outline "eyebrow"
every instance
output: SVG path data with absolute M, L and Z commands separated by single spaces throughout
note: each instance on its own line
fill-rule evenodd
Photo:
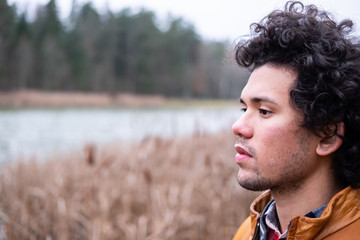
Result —
M 252 103 L 256 103 L 265 102 L 270 103 L 276 105 L 278 105 L 278 103 L 271 99 L 267 97 L 254 97 L 250 99 Z M 240 99 L 240 103 L 245 104 L 245 102 L 241 97 Z

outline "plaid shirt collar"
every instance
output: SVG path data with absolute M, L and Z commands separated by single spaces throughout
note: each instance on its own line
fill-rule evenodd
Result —
M 279 229 L 279 223 L 276 209 L 276 205 L 275 201 L 272 201 L 266 212 L 264 214 L 265 219 L 265 223 L 267 226 L 267 240 L 275 240 L 286 239 L 288 231 L 287 229 L 282 235 Z
M 279 223 L 276 208 L 276 204 L 274 200 L 273 200 L 268 203 L 268 205 L 270 205 L 265 208 L 266 210 L 262 217 L 264 221 L 260 221 L 265 225 L 267 230 L 266 233 L 266 237 L 262 235 L 261 239 L 272 240 L 282 240 L 287 238 L 288 230 L 288 228 L 282 235 L 279 229 Z M 306 217 L 315 218 L 319 218 L 321 214 L 325 208 L 327 204 L 324 205 L 310 212 L 305 215 Z M 290 227 L 290 222 L 289 225 Z

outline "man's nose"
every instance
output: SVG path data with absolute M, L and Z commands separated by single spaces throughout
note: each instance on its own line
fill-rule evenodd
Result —
M 250 117 L 244 112 L 240 118 L 233 124 L 232 129 L 233 133 L 238 136 L 241 136 L 245 138 L 251 138 L 253 135 L 253 126 L 252 126 Z

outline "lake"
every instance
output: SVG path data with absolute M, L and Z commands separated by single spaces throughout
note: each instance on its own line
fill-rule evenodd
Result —
M 64 153 L 81 148 L 88 143 L 100 145 L 114 142 L 129 143 L 140 141 L 145 138 L 153 136 L 165 138 L 172 138 L 178 136 L 190 135 L 194 133 L 214 133 L 224 129 L 231 131 L 232 124 L 241 114 L 239 108 L 231 107 L 221 107 L 217 108 L 205 107 L 192 107 L 190 108 L 158 109 L 61 109 L 51 110 L 45 109 L 0 111 L 0 163 L 12 161 L 22 158 L 29 158 L 34 157 L 41 159 L 56 153 Z

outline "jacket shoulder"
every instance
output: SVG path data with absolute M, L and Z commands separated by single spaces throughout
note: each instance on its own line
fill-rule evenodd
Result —
M 325 238 L 327 240 L 335 240 L 339 239 L 346 240 L 356 240 L 360 239 L 360 219 L 357 219 L 357 220 L 345 227 L 337 231 L 330 235 Z
M 242 224 L 238 229 L 236 233 L 233 238 L 233 240 L 249 240 L 251 235 L 251 219 L 249 216 Z

